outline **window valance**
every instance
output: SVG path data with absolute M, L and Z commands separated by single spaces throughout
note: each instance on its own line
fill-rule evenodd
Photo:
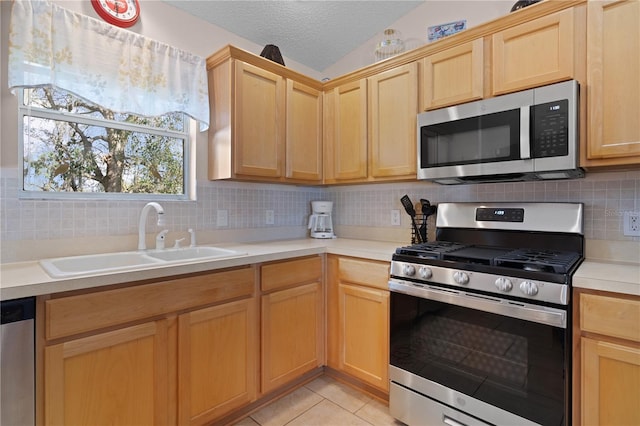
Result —
M 199 121 L 201 130 L 207 130 L 209 122 L 208 88 L 205 59 L 127 30 L 120 29 L 102 21 L 65 9 L 47 1 L 14 0 L 11 19 L 9 50 L 8 82 L 10 89 L 49 86 L 65 90 L 94 103 L 117 112 L 156 116 L 171 112 L 182 112 Z

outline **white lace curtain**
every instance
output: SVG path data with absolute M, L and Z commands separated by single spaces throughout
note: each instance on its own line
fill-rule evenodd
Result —
M 90 17 L 70 11 L 47 1 L 31 0 L 14 0 L 11 19 L 9 50 L 8 82 L 10 89 L 48 86 L 65 90 L 94 103 L 117 112 L 154 116 L 172 112 L 182 112 L 199 121 L 201 130 L 207 130 L 209 123 L 209 111 L 208 90 L 205 59 Z

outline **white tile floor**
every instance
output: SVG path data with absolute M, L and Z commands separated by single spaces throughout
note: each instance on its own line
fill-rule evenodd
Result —
M 328 426 L 399 426 L 404 425 L 390 416 L 386 405 L 362 393 L 327 376 L 321 376 L 308 384 L 262 408 L 248 417 L 235 424 L 235 426 Z

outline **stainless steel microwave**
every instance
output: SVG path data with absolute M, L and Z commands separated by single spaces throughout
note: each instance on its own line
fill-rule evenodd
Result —
M 511 181 L 560 179 L 584 177 L 584 172 L 579 166 L 579 119 L 579 85 L 573 80 L 446 108 L 426 112 L 418 114 L 418 179 L 429 180 L 443 184 L 478 183 Z

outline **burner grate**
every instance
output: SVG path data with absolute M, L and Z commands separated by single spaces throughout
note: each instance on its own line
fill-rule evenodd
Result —
M 459 243 L 444 241 L 436 241 L 432 242 L 422 243 L 403 247 L 396 249 L 396 254 L 400 254 L 414 256 L 427 259 L 441 259 L 443 254 L 466 247 L 467 246 Z
M 498 257 L 494 259 L 494 265 L 499 266 L 522 269 L 530 271 L 549 272 L 566 274 L 576 262 L 580 260 L 580 254 L 573 252 L 550 251 L 544 250 L 517 249 Z

